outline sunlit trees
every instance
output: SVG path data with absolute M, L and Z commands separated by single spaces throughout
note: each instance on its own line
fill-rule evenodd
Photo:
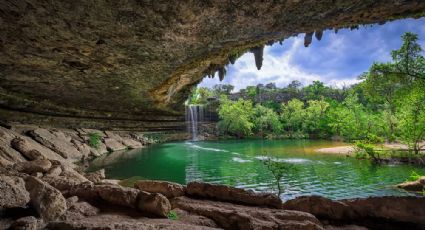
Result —
M 254 125 L 251 121 L 251 119 L 253 112 L 253 106 L 251 101 L 247 100 L 240 99 L 235 102 L 230 100 L 225 96 L 221 96 L 220 98 L 219 115 L 220 119 L 219 126 L 221 131 L 226 134 L 236 135 L 238 137 L 244 137 L 249 135 L 252 133 L 252 129 Z
M 297 99 L 293 99 L 286 103 L 282 103 L 281 114 L 281 120 L 283 125 L 285 129 L 286 130 L 293 134 L 295 133 L 299 134 L 303 134 L 306 115 L 306 111 L 304 107 L 304 103 L 301 101 Z
M 263 106 L 259 104 L 258 104 L 254 107 L 253 111 L 253 115 L 252 118 L 254 125 L 254 131 L 262 134 L 270 132 L 277 134 L 281 132 L 282 126 L 279 120 L 279 117 L 277 113 L 271 109 Z
M 411 90 L 405 97 L 398 113 L 399 124 L 400 140 L 406 144 L 414 153 L 418 154 L 420 150 L 424 145 L 420 142 L 425 139 L 425 84 L 418 84 L 411 89 Z

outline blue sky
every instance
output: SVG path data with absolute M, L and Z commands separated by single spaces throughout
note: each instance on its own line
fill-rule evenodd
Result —
M 390 51 L 399 48 L 402 43 L 400 36 L 406 32 L 412 32 L 419 35 L 419 42 L 425 50 L 425 18 L 419 19 L 408 19 L 391 22 L 385 24 L 362 27 L 358 30 L 351 31 L 347 29 L 341 30 L 336 34 L 329 30 L 324 32 L 322 40 L 318 42 L 314 37 L 312 43 L 308 48 L 304 48 L 304 33 L 285 40 L 281 46 L 278 42 L 272 46 L 265 46 L 263 65 L 261 71 L 256 68 L 253 54 L 247 53 L 238 59 L 234 65 L 227 65 L 227 75 L 221 83 L 216 75 L 214 79 L 206 78 L 198 86 L 205 87 L 211 87 L 217 84 L 233 84 L 236 91 L 249 85 L 265 84 L 273 82 L 280 87 L 285 86 L 294 80 L 298 80 L 306 86 L 315 80 L 319 80 L 330 86 L 340 87 L 358 82 L 357 77 L 368 69 L 374 61 L 386 62 L 391 60 Z

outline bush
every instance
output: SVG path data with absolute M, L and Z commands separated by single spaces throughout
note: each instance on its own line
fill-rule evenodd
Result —
M 172 210 L 167 214 L 167 218 L 171 220 L 178 220 L 179 218 L 177 213 L 173 210 Z
M 416 181 L 420 179 L 421 178 L 421 174 L 420 176 L 417 172 L 414 171 L 413 170 L 407 180 L 408 181 Z

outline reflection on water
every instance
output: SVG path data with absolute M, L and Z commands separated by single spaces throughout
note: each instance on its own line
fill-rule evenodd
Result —
M 182 142 L 161 144 L 138 150 L 114 153 L 98 158 L 92 162 L 90 170 L 105 168 L 107 177 L 121 179 L 137 176 L 145 178 L 172 181 L 184 184 L 195 180 L 229 185 L 261 191 L 274 191 L 272 176 L 261 161 L 267 156 L 276 161 L 285 162 L 292 165 L 289 172 L 282 180 L 286 190 L 281 198 L 288 199 L 303 195 L 320 195 L 334 199 L 374 196 L 393 195 L 414 195 L 398 189 L 393 185 L 404 181 L 410 174 L 412 170 L 425 174 L 425 168 L 418 168 L 406 165 L 375 165 L 368 161 L 358 160 L 346 156 L 314 153 L 314 149 L 341 145 L 341 143 L 334 143 L 327 141 L 295 140 L 277 140 L 273 141 L 263 140 L 227 140 L 226 141 Z

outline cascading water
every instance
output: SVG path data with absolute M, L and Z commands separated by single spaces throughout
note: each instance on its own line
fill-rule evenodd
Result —
M 186 108 L 186 121 L 188 129 L 188 132 L 191 134 L 193 142 L 198 140 L 198 135 L 200 126 L 200 123 L 204 121 L 204 106 L 200 105 L 187 105 Z

